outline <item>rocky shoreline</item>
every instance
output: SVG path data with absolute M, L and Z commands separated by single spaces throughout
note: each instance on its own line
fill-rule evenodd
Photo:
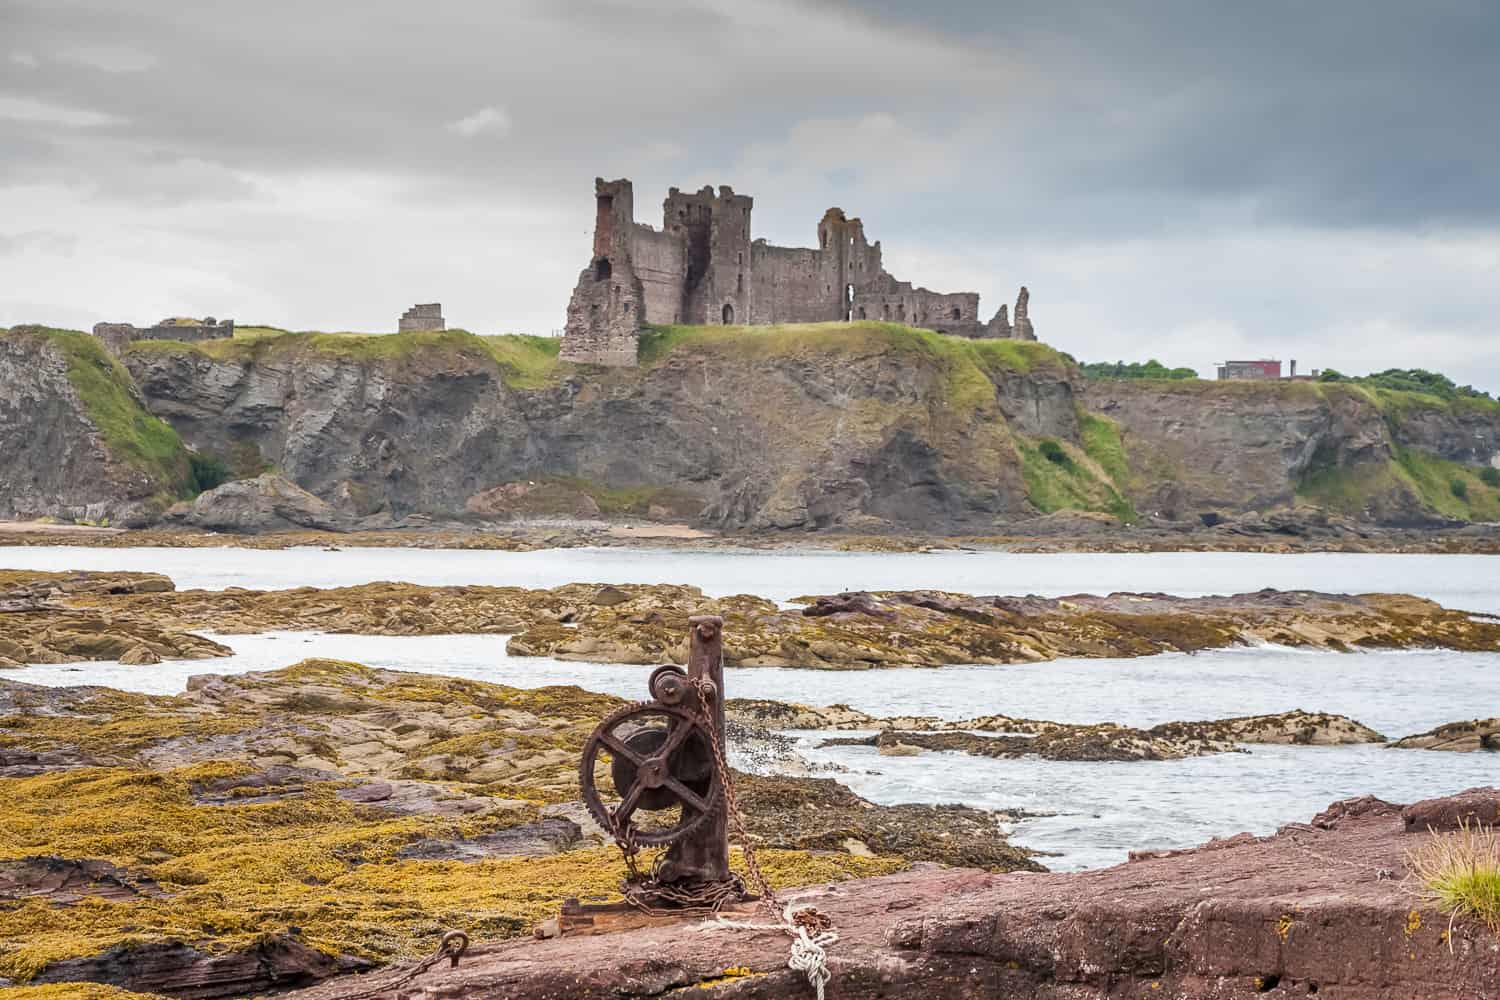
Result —
M 477 938 L 522 935 L 569 897 L 614 899 L 625 870 L 620 854 L 579 803 L 577 758 L 588 731 L 622 700 L 565 686 L 530 690 L 314 659 L 272 673 L 195 677 L 180 697 L 144 696 L 100 688 L 42 688 L 0 679 L 0 806 L 6 834 L 0 841 L 0 985 L 89 981 L 204 1000 L 280 990 L 425 952 L 445 926 L 462 926 Z M 963 806 L 875 805 L 828 778 L 764 777 L 739 775 L 740 801 L 767 875 L 778 885 L 814 884 L 898 871 L 919 860 L 1002 871 L 1042 871 L 1031 853 L 1006 842 L 1002 815 Z
M 7 571 L 0 578 L 0 655 L 15 664 L 132 657 L 138 662 L 226 655 L 223 646 L 191 634 L 194 628 L 225 634 L 294 630 L 390 635 L 506 633 L 511 655 L 630 664 L 684 663 L 686 618 L 702 613 L 723 615 L 727 624 L 726 665 L 843 669 L 1041 662 L 1064 657 L 1132 657 L 1269 643 L 1334 650 L 1430 648 L 1500 652 L 1500 618 L 1444 608 L 1429 600 L 1398 594 L 1335 595 L 1308 591 L 1267 591 L 1226 596 L 1185 598 L 1162 594 L 1073 595 L 1065 598 L 973 596 L 935 591 L 857 592 L 799 598 L 791 610 L 748 594 L 713 599 L 691 586 L 570 584 L 550 589 L 381 583 L 328 589 L 177 591 L 168 577 L 146 573 L 51 573 Z
M 1314 515 L 1257 516 L 1219 522 L 1213 528 L 1178 522 L 1122 524 L 1106 518 L 1068 514 L 1034 518 L 989 534 L 930 535 L 908 532 L 870 534 L 842 531 L 712 531 L 681 523 L 623 520 L 601 521 L 551 520 L 511 523 L 435 522 L 419 516 L 408 526 L 376 530 L 265 529 L 238 532 L 201 530 L 189 527 L 104 528 L 81 525 L 0 522 L 0 545 L 45 546 L 283 549 L 308 546 L 324 548 L 399 548 L 522 551 L 575 547 L 910 552 L 966 550 L 1026 553 L 1081 552 L 1114 553 L 1181 552 L 1456 554 L 1500 554 L 1500 526 L 1487 524 L 1456 525 L 1443 528 L 1392 528 L 1340 521 Z
M 839 938 L 829 949 L 830 996 L 846 1000 L 922 995 L 960 1000 L 1021 997 L 1045 1000 L 1118 1000 L 1125 997 L 1170 997 L 1179 1000 L 1249 1000 L 1254 997 L 1327 997 L 1336 1000 L 1463 1000 L 1500 995 L 1500 952 L 1493 932 L 1474 920 L 1453 920 L 1427 903 L 1408 877 L 1410 851 L 1432 836 L 1500 815 L 1500 790 L 1489 788 L 1403 807 L 1368 797 L 1337 802 L 1307 823 L 1292 823 L 1268 838 L 1243 834 L 1190 850 L 1142 854 L 1123 866 L 1085 873 L 996 875 L 929 867 L 831 886 L 812 886 L 792 896 L 830 915 Z M 787 968 L 787 939 L 777 930 L 733 930 L 689 920 L 682 924 L 600 936 L 479 946 L 456 968 L 426 972 L 405 994 L 391 986 L 397 971 L 345 979 L 290 995 L 297 1000 L 336 1000 L 357 987 L 382 1000 L 419 995 L 427 1000 L 496 1000 L 520 996 L 541 1000 L 615 1000 L 668 994 L 688 1000 L 779 1000 L 812 994 L 801 974 Z

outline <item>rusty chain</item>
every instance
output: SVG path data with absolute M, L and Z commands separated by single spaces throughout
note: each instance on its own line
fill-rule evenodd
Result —
M 370 1000 L 407 985 L 447 957 L 451 963 L 450 968 L 457 968 L 460 958 L 468 948 L 469 938 L 464 932 L 455 930 L 444 933 L 434 952 L 414 965 L 394 980 L 358 992 L 341 994 L 341 1000 Z
M 701 723 L 709 734 L 714 766 L 719 776 L 727 816 L 739 840 L 746 868 L 754 886 L 772 917 L 781 925 L 788 922 L 784 906 L 761 869 L 743 812 L 740 808 L 722 740 L 709 707 L 718 693 L 710 681 L 700 677 L 690 681 L 699 694 Z M 799 908 L 789 919 L 793 927 L 801 927 L 813 934 L 831 929 L 833 923 L 829 917 L 811 906 Z

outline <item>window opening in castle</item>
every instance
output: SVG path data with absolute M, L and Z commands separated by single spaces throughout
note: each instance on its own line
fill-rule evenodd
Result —
M 612 267 L 608 258 L 602 257 L 596 261 L 595 270 L 595 277 L 597 281 L 602 281 L 610 279 Z
M 951 317 L 954 321 L 961 319 L 961 311 L 959 307 L 954 307 L 951 311 Z
M 744 292 L 744 276 L 742 271 L 737 276 L 737 290 L 740 294 Z

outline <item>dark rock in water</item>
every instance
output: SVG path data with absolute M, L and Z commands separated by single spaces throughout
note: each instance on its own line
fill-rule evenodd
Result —
M 77 902 L 85 897 L 101 899 L 126 899 L 144 895 L 164 895 L 155 881 L 148 875 L 130 872 L 106 861 L 95 859 L 79 860 L 49 856 L 35 856 L 0 862 L 0 899 L 13 900 L 43 897 L 52 905 L 65 905 Z
M 404 846 L 396 856 L 403 860 L 448 861 L 474 861 L 492 858 L 527 856 L 543 856 L 570 849 L 579 843 L 583 834 L 578 824 L 559 817 L 547 817 L 536 822 L 464 839 L 426 839 Z
M 1353 799 L 1323 813 L 1340 817 L 1328 828 L 1298 824 L 1268 838 L 1244 834 L 1106 869 L 1068 874 L 995 874 L 924 866 L 899 874 L 801 890 L 791 897 L 830 916 L 839 940 L 828 949 L 829 997 L 841 1000 L 923 997 L 946 1000 L 1118 1000 L 1159 996 L 1176 1000 L 1250 1000 L 1255 996 L 1341 998 L 1345 1000 L 1454 1000 L 1500 996 L 1500 955 L 1493 932 L 1476 921 L 1451 921 L 1415 896 L 1403 879 L 1406 853 L 1415 839 L 1382 803 Z M 479 948 L 456 969 L 430 972 L 419 990 L 424 1000 L 604 1000 L 669 993 L 726 1000 L 782 1000 L 813 995 L 803 974 L 788 968 L 788 938 L 779 930 L 703 929 L 696 920 L 605 935 L 504 943 Z M 292 996 L 291 1000 L 341 1000 L 356 989 L 398 980 L 400 969 L 330 983 Z M 381 1000 L 409 995 L 390 988 L 374 993 Z
M 1456 830 L 1461 826 L 1492 826 L 1500 824 L 1500 790 L 1493 787 L 1472 788 L 1455 796 L 1426 800 L 1407 806 L 1401 813 L 1407 832 L 1419 833 L 1429 830 L 1437 832 Z
M 309 986 L 334 975 L 368 970 L 373 963 L 350 956 L 330 956 L 306 946 L 287 934 L 264 937 L 249 950 L 212 954 L 182 943 L 171 942 L 118 945 L 92 957 L 62 960 L 46 966 L 31 982 L 35 984 L 89 982 L 113 985 L 135 992 L 161 993 L 189 1000 L 216 1000 Z

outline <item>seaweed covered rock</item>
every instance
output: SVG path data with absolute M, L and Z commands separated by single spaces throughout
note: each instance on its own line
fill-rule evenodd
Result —
M 1043 871 L 1031 852 L 1007 844 L 1001 825 L 1004 815 L 961 805 L 907 805 L 876 807 L 832 779 L 736 775 L 739 802 L 747 816 L 749 832 L 758 844 L 773 848 L 841 851 L 890 856 L 998 871 Z
M 1082 725 L 995 715 L 956 720 L 927 717 L 877 717 L 840 705 L 823 708 L 764 700 L 730 699 L 725 708 L 736 722 L 785 730 L 876 730 L 875 736 L 825 739 L 822 746 L 869 745 L 890 756 L 926 751 L 955 751 L 998 758 L 1036 756 L 1052 760 L 1170 760 L 1239 750 L 1239 744 L 1330 745 L 1385 742 L 1380 734 L 1345 716 L 1301 711 L 1196 722 L 1169 722 L 1143 730 L 1110 722 Z
M 108 616 L 108 620 L 175 629 L 205 628 L 225 633 L 296 629 L 383 634 L 510 633 L 510 653 L 586 661 L 647 664 L 685 662 L 687 619 L 694 614 L 719 614 L 726 619 L 725 663 L 735 666 L 782 666 L 835 669 L 1045 661 L 1061 657 L 1129 657 L 1267 642 L 1338 650 L 1427 646 L 1473 651 L 1500 651 L 1500 621 L 1480 618 L 1420 598 L 1392 594 L 1336 595 L 1305 591 L 1267 591 L 1229 596 L 1186 598 L 1160 594 L 1076 595 L 1064 598 L 973 596 L 926 591 L 851 594 L 805 598 L 802 612 L 747 594 L 712 599 L 691 586 L 570 584 L 545 590 L 472 586 L 430 587 L 384 582 L 345 588 L 65 595 L 42 613 Z
M 7 835 L 0 839 L 0 976 L 22 984 L 87 980 L 207 1000 L 278 990 L 337 972 L 427 953 L 445 927 L 460 927 L 477 938 L 523 934 L 567 898 L 616 899 L 625 868 L 619 851 L 579 821 L 577 756 L 589 731 L 621 700 L 571 687 L 527 689 L 313 659 L 270 673 L 195 677 L 181 696 L 150 696 L 93 688 L 44 688 L 0 680 L 0 807 Z M 1003 867 L 1035 867 L 1025 852 L 1010 847 L 995 817 L 979 810 L 873 805 L 834 783 L 745 777 L 746 809 L 765 873 L 778 886 L 813 884 L 904 869 L 912 858 Z
M 1405 737 L 1394 742 L 1392 746 L 1399 749 L 1421 749 L 1464 752 L 1487 751 L 1500 751 L 1500 718 L 1490 718 L 1449 723 L 1435 728 L 1427 732 Z

